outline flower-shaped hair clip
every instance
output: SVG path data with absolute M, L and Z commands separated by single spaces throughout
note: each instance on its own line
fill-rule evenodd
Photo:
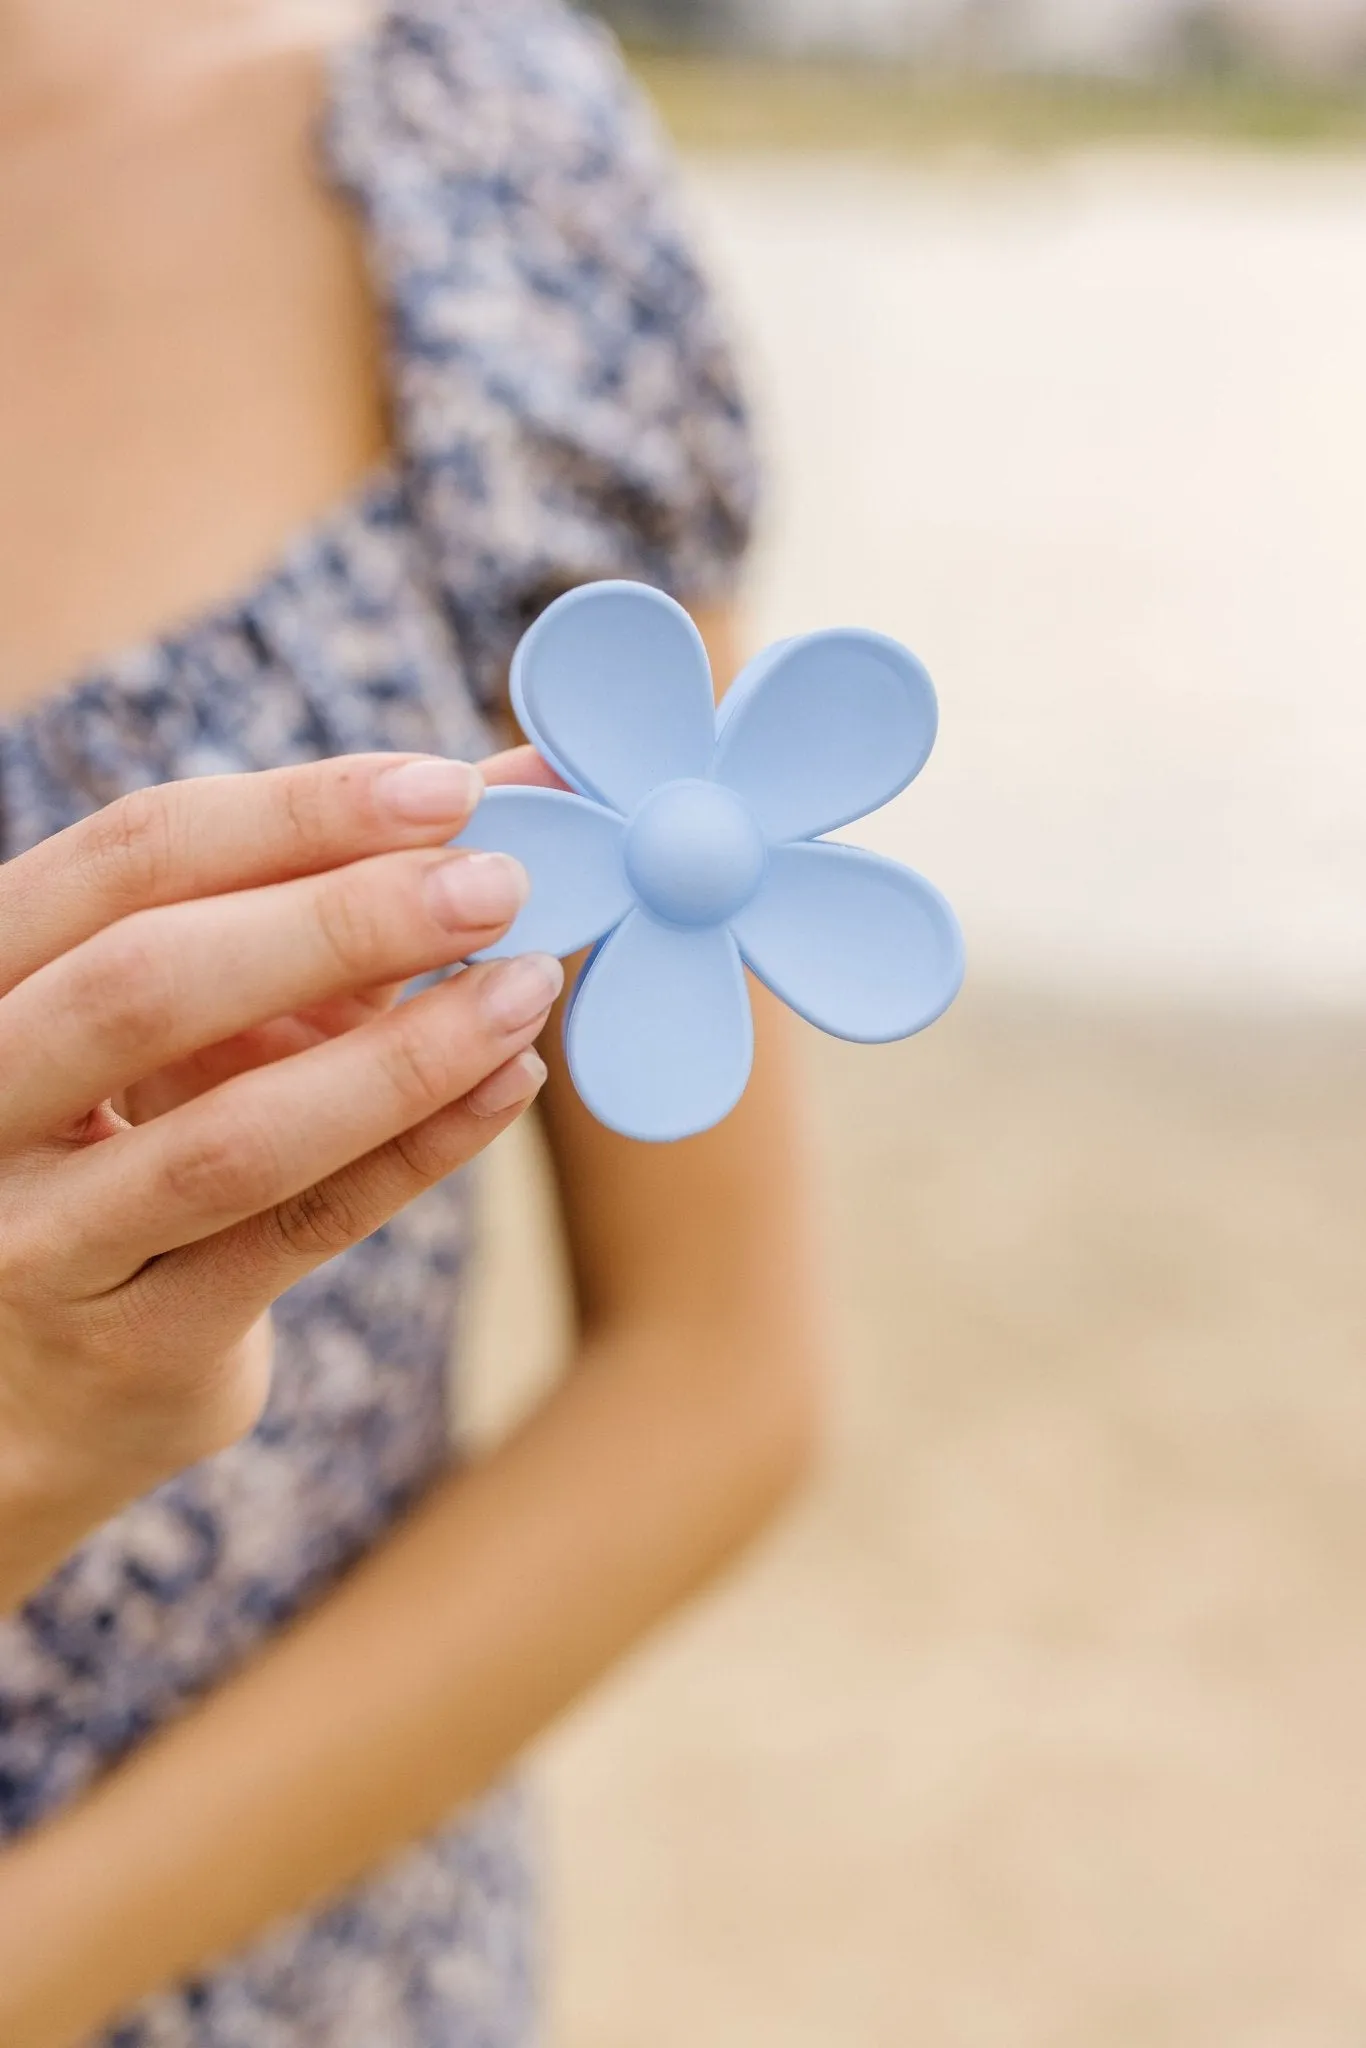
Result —
M 595 947 L 573 990 L 565 1031 L 568 1063 L 578 1092 L 598 1120 L 629 1137 L 674 1141 L 718 1123 L 741 1097 L 752 1065 L 752 1021 L 742 962 L 796 1012 L 826 1032 L 867 1043 L 900 1039 L 932 1023 L 951 1002 L 963 978 L 962 940 L 954 914 L 935 888 L 901 864 L 818 837 L 881 806 L 911 782 L 931 752 L 938 720 L 934 690 L 922 666 L 899 643 L 870 631 L 835 629 L 777 643 L 749 663 L 715 710 L 707 652 L 687 612 L 653 587 L 622 581 L 583 585 L 552 603 L 523 637 L 512 664 L 512 700 L 523 731 L 570 789 L 490 788 L 457 844 L 516 855 L 531 875 L 531 896 L 503 939 L 479 958 Z

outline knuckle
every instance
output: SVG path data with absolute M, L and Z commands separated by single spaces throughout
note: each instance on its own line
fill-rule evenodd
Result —
M 320 850 L 329 840 L 329 810 L 326 793 L 316 766 L 287 769 L 281 775 L 278 793 L 286 832 L 297 848 L 307 854 Z
M 266 1223 L 276 1250 L 289 1258 L 324 1259 L 337 1255 L 366 1233 L 366 1226 L 344 1178 L 338 1177 L 313 1185 L 275 1207 Z
M 406 1018 L 400 1011 L 385 1048 L 383 1063 L 386 1077 L 402 1112 L 413 1122 L 445 1104 L 459 1089 L 450 1045 L 427 1033 L 425 1017 Z
M 394 1153 L 408 1177 L 424 1186 L 443 1178 L 464 1162 L 469 1150 L 468 1144 L 463 1142 L 467 1135 L 467 1125 L 453 1110 L 446 1114 L 437 1114 L 399 1134 L 392 1143 Z
M 171 964 L 155 943 L 151 926 L 137 913 L 99 937 L 72 968 L 74 984 L 69 994 L 75 1014 L 96 1023 L 103 1046 L 116 1055 L 133 1055 L 152 1051 L 168 1039 L 178 1007 Z
M 276 1143 L 267 1129 L 243 1121 L 229 1125 L 214 1122 L 191 1133 L 167 1157 L 161 1170 L 159 1194 L 166 1206 L 196 1214 L 252 1213 L 269 1205 L 279 1187 Z
M 173 801 L 164 788 L 137 789 L 115 800 L 90 821 L 85 844 L 85 861 L 105 887 L 131 907 L 161 898 L 169 887 L 176 867 Z
M 378 902 L 371 873 L 357 872 L 332 880 L 318 892 L 318 920 L 324 944 L 347 982 L 373 982 L 385 956 L 385 920 Z

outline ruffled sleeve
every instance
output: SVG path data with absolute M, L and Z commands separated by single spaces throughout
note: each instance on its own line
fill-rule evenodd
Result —
M 723 323 L 683 226 L 670 156 L 607 31 L 549 0 L 410 0 L 389 10 L 370 43 L 348 56 L 336 85 L 329 139 L 333 168 L 364 210 L 389 332 L 395 434 L 411 504 L 470 677 L 484 702 L 492 701 L 519 633 L 550 597 L 578 582 L 609 576 L 638 576 L 690 601 L 718 598 L 731 587 L 750 532 L 756 475 L 747 413 Z

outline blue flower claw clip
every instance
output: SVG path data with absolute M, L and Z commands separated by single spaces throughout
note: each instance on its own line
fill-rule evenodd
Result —
M 531 874 L 531 897 L 503 939 L 479 958 L 594 948 L 574 988 L 566 1025 L 567 1062 L 580 1095 L 599 1121 L 630 1138 L 676 1141 L 720 1122 L 742 1095 L 752 1064 L 752 1021 L 742 964 L 799 1014 L 828 1033 L 867 1043 L 907 1037 L 935 1021 L 957 994 L 963 975 L 962 937 L 952 909 L 931 885 L 902 864 L 819 837 L 881 806 L 906 787 L 930 755 L 938 711 L 927 672 L 901 644 L 870 631 L 836 628 L 777 643 L 749 664 L 715 710 L 708 659 L 698 631 L 682 607 L 650 586 L 618 581 L 583 585 L 552 603 L 523 637 L 512 665 L 512 700 L 523 731 L 571 789 L 493 787 L 456 844 L 514 854 Z

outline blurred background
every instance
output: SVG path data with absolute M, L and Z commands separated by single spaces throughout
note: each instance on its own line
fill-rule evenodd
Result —
M 838 50 L 1039 70 L 1054 68 L 1125 72 L 1161 66 L 1239 62 L 1323 71 L 1366 59 L 1366 9 L 1361 0 L 605 0 L 600 9 L 630 37 L 706 47 L 747 46 L 781 51 Z
M 960 1005 L 923 1039 L 874 1051 L 809 1040 L 813 1131 L 833 1258 L 839 1380 L 832 1454 L 817 1489 L 757 1561 L 569 1722 L 542 1753 L 557 1858 L 558 2048 L 1345 2048 L 1366 2038 L 1366 513 L 1366 0 L 626 0 L 611 10 L 684 153 L 691 202 L 749 360 L 772 476 L 751 601 L 754 639 L 858 621 L 906 638 L 939 681 L 943 737 L 921 781 L 864 835 L 934 877 L 963 914 L 972 968 Z M 561 1327 L 539 1164 L 521 1140 L 496 1161 L 494 1259 L 479 1310 L 481 1428 L 494 1431 L 554 1361 Z M 531 1227 L 547 1284 L 531 1290 L 516 1234 Z

